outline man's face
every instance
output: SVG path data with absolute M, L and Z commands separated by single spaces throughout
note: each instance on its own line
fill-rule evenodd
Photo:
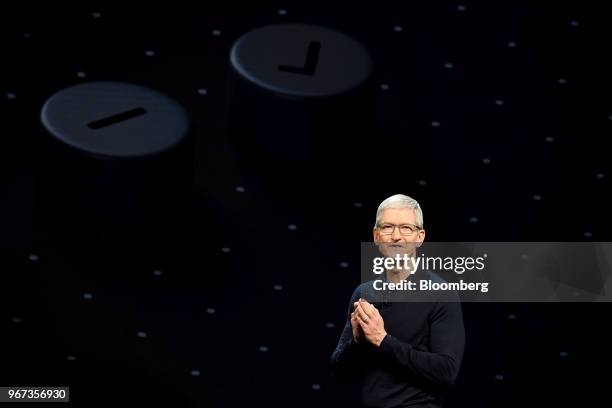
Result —
M 406 254 L 413 255 L 415 248 L 419 246 L 424 241 L 425 235 L 425 230 L 416 228 L 416 215 L 414 209 L 395 209 L 391 208 L 383 210 L 380 214 L 380 218 L 378 226 L 374 228 L 373 234 L 375 243 L 377 243 L 383 255 L 390 257 L 395 256 L 395 254 Z M 411 229 L 414 232 L 410 233 Z

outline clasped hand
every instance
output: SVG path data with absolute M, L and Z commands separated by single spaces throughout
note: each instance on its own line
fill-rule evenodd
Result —
M 351 324 L 353 337 L 357 343 L 366 341 L 375 345 L 378 347 L 381 343 L 387 334 L 384 327 L 384 321 L 377 308 L 364 299 L 360 298 L 358 302 L 354 302 L 354 310 L 351 314 Z

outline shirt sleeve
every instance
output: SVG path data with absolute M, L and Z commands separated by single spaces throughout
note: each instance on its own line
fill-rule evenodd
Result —
M 430 328 L 429 351 L 424 351 L 413 348 L 411 344 L 402 341 L 390 334 L 386 335 L 380 345 L 380 352 L 387 356 L 403 368 L 439 386 L 450 386 L 455 382 L 462 360 L 465 344 L 465 332 L 460 301 L 455 302 L 438 302 L 430 318 Z
M 331 360 L 332 374 L 339 379 L 346 378 L 356 373 L 358 367 L 357 363 L 358 357 L 363 349 L 364 345 L 356 342 L 353 337 L 350 320 L 351 314 L 354 309 L 353 305 L 361 296 L 359 287 L 354 291 L 349 304 L 347 320 L 342 332 L 336 348 L 332 353 Z

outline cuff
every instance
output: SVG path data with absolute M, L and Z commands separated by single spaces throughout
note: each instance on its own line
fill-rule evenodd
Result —
M 383 339 L 379 346 L 379 350 L 384 353 L 393 354 L 394 351 L 402 346 L 402 343 L 398 339 L 388 333 Z M 408 344 L 404 343 L 406 345 L 410 348 L 412 348 L 412 346 Z

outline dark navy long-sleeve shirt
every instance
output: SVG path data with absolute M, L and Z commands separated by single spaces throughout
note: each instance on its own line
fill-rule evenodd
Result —
M 359 385 L 361 390 L 359 400 L 362 407 L 383 408 L 414 407 L 441 407 L 443 392 L 455 382 L 460 367 L 465 345 L 465 333 L 461 305 L 458 301 L 412 302 L 379 302 L 380 298 L 374 293 L 372 282 L 366 282 L 357 287 L 353 293 L 350 303 L 347 321 L 337 346 L 331 357 L 332 371 L 336 377 Z M 353 305 L 360 297 L 374 304 L 380 311 L 387 334 L 379 347 L 365 341 L 355 342 L 352 335 L 350 316 L 354 309 Z

